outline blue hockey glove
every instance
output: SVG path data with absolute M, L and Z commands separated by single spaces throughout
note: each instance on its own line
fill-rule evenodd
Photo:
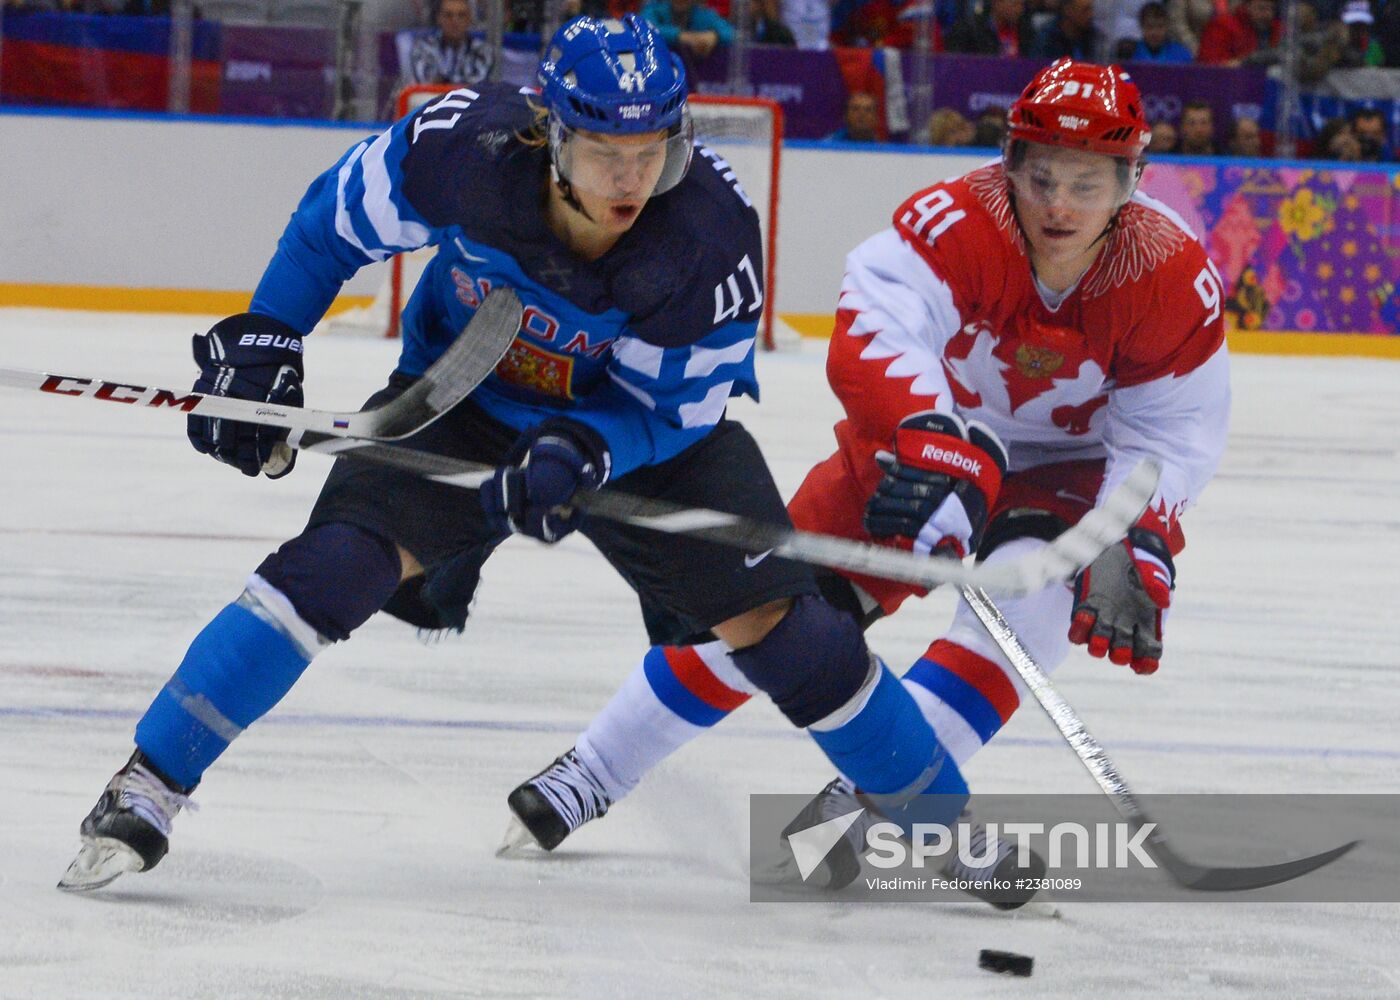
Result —
M 893 452 L 877 452 L 876 460 L 884 474 L 867 506 L 863 523 L 872 537 L 904 539 L 907 546 L 920 553 L 946 552 L 961 558 L 977 550 L 1009 460 L 1004 447 L 991 429 L 975 421 L 966 423 L 957 416 L 924 410 L 906 417 L 896 428 Z
M 481 502 L 489 522 L 500 536 L 514 531 L 553 544 L 577 528 L 582 518 L 582 511 L 568 503 L 580 490 L 596 490 L 609 478 L 610 458 L 606 444 L 594 430 L 564 418 L 554 418 L 522 433 L 489 483 L 481 488 Z
M 193 386 L 195 392 L 297 407 L 304 405 L 302 338 L 295 330 L 270 317 L 245 312 L 219 321 L 208 333 L 192 337 L 193 356 L 202 373 Z M 245 476 L 256 476 L 261 472 L 274 479 L 288 474 L 295 465 L 296 452 L 282 444 L 288 436 L 288 430 L 211 417 L 189 416 L 186 433 L 196 450 L 238 468 Z

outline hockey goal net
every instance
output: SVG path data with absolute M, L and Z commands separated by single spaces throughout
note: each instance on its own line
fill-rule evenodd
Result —
M 782 121 L 782 109 L 776 102 L 760 99 L 693 94 L 689 100 L 697 138 L 729 163 L 760 217 L 764 243 L 765 308 L 760 327 L 760 341 L 767 350 L 775 347 L 774 308 Z M 380 265 L 370 265 L 383 273 L 372 304 L 335 314 L 321 326 L 326 332 L 398 336 L 401 310 L 436 248 L 399 255 Z M 404 89 L 397 99 L 397 116 L 401 118 L 454 87 L 443 85 L 419 85 Z

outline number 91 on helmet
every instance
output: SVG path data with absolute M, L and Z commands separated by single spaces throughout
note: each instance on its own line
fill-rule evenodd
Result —
M 686 175 L 693 149 L 693 129 L 686 101 L 686 83 L 683 65 L 667 48 L 654 27 L 640 17 L 629 14 L 619 19 L 578 18 L 562 26 L 551 40 L 537 74 L 548 111 L 548 139 L 551 163 L 559 180 L 569 188 L 620 201 L 642 200 L 669 191 Z

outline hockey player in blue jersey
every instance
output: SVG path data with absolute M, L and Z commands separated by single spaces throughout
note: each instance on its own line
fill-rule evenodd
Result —
M 156 865 L 167 852 L 171 821 L 210 766 L 239 734 L 276 705 L 319 652 L 383 610 L 421 627 L 462 629 L 483 562 L 512 531 L 550 542 L 581 530 L 643 598 L 696 631 L 710 630 L 733 650 L 735 664 L 865 790 L 923 804 L 920 791 L 965 793 L 962 777 L 899 682 L 868 652 L 857 624 L 822 601 L 807 567 L 699 541 L 657 540 L 644 530 L 581 518 L 568 501 L 580 490 L 612 489 L 787 524 L 787 513 L 752 437 L 724 414 L 729 396 L 756 393 L 753 354 L 763 274 L 757 216 L 725 164 L 693 142 L 682 67 L 645 20 L 576 19 L 556 33 L 540 65 L 540 92 L 494 85 L 454 91 L 355 147 L 312 183 L 279 243 L 248 312 L 223 320 L 193 342 L 202 392 L 295 406 L 302 402 L 302 336 L 320 319 L 343 282 L 368 262 L 426 245 L 439 247 L 403 313 L 403 350 L 397 369 L 366 405 L 378 406 L 402 393 L 445 349 L 492 288 L 511 287 L 525 306 L 518 335 L 503 362 L 467 399 L 405 443 L 412 447 L 494 465 L 497 473 L 477 498 L 400 471 L 341 459 L 332 469 L 303 531 L 261 562 L 238 597 L 205 626 L 135 729 L 136 750 L 81 825 L 83 847 L 59 886 L 87 890 Z M 251 475 L 285 476 L 295 460 L 278 432 L 225 420 L 190 418 L 194 447 Z M 599 804 L 583 797 L 572 806 L 585 815 Z

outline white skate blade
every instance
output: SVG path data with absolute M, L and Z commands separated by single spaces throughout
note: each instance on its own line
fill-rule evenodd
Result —
M 107 837 L 84 841 L 83 846 L 57 885 L 60 890 L 72 892 L 90 891 L 106 886 L 123 874 L 142 871 L 145 863 L 134 850 L 122 842 Z
M 530 832 L 516 816 L 512 814 L 507 828 L 495 852 L 497 858 L 516 858 L 527 857 L 536 852 L 543 853 L 543 850 Z

